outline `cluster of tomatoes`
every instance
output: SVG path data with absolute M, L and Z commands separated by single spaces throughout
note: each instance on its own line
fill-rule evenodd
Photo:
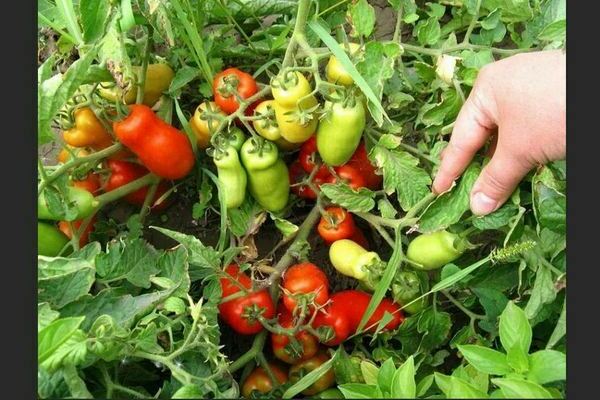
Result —
M 220 279 L 223 301 L 219 306 L 220 316 L 235 332 L 242 334 L 256 334 L 265 329 L 263 325 L 277 321 L 280 332 L 271 332 L 271 346 L 274 356 L 285 363 L 292 364 L 289 377 L 293 380 L 298 378 L 296 373 L 301 369 L 312 370 L 329 359 L 319 342 L 327 346 L 337 346 L 356 333 L 362 318 L 371 299 L 371 294 L 357 290 L 346 290 L 330 294 L 328 278 L 318 266 L 308 261 L 291 266 L 284 274 L 282 284 L 283 293 L 281 301 L 276 308 L 267 289 L 253 290 L 251 278 L 241 271 L 237 265 L 229 265 L 225 270 L 226 275 Z M 404 318 L 400 305 L 389 299 L 383 299 L 365 325 L 366 332 L 374 332 L 386 313 L 391 314 L 391 320 L 385 325 L 384 330 L 392 330 L 398 327 Z M 334 384 L 333 376 L 326 374 L 303 394 L 312 395 Z M 253 373 L 261 376 L 265 374 L 264 370 L 258 369 Z M 281 371 L 280 367 L 274 364 L 273 369 Z

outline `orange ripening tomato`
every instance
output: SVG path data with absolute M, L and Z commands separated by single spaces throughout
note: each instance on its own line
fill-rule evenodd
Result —
M 340 207 L 328 207 L 325 209 L 326 214 L 322 216 L 318 225 L 318 232 L 327 245 L 331 245 L 335 241 L 343 239 L 348 239 L 354 241 L 368 250 L 368 241 L 362 232 L 355 224 L 351 213 Z
M 148 106 L 138 104 L 129 106 L 130 112 L 124 119 L 113 123 L 113 129 L 118 139 L 138 157 L 143 165 L 150 171 L 161 178 L 173 180 L 183 178 L 191 171 L 195 163 L 195 156 L 190 142 L 187 136 L 179 130 L 160 119 Z
M 256 391 L 260 393 L 265 394 L 273 390 L 275 386 L 267 372 L 263 368 L 259 366 L 250 373 L 243 383 L 241 390 L 241 394 L 246 398 L 251 398 L 253 392 Z M 288 381 L 288 377 L 285 371 L 277 365 L 273 363 L 269 363 L 269 368 L 280 385 L 285 383 Z
M 89 241 L 89 234 L 93 231 L 96 220 L 96 215 L 90 221 L 83 233 L 80 236 L 79 242 L 79 246 L 82 247 L 86 245 Z M 72 239 L 73 235 L 67 221 L 60 221 L 58 226 L 61 231 L 70 239 Z M 74 230 L 79 230 L 84 220 L 76 220 L 72 222 Z
M 93 194 L 97 194 L 101 186 L 100 182 L 100 178 L 98 174 L 93 172 L 89 172 L 83 180 L 72 180 L 72 186 L 80 188 L 85 190 Z
M 66 143 L 74 147 L 90 147 L 96 150 L 100 150 L 110 146 L 114 142 L 111 136 L 106 130 L 91 108 L 87 107 L 78 108 L 74 113 L 75 119 L 75 125 L 70 129 L 63 132 L 63 138 Z

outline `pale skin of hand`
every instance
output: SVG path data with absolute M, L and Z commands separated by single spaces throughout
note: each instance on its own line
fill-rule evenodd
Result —
M 491 160 L 483 169 L 472 189 L 470 197 L 470 208 L 475 215 L 486 215 L 498 209 L 511 195 L 520 182 L 531 169 L 551 161 L 560 160 L 566 158 L 566 57 L 562 50 L 519 54 L 488 65 L 481 69 L 471 92 L 457 117 L 449 144 L 443 152 L 440 167 L 433 183 L 434 192 L 440 194 L 451 188 L 452 184 L 464 171 L 478 150 L 484 146 L 488 139 L 492 139 Z

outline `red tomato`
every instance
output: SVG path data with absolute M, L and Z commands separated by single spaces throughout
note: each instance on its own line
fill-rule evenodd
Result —
M 302 349 L 300 354 L 295 354 L 289 351 L 290 337 L 286 335 L 271 333 L 271 339 L 273 354 L 279 359 L 287 363 L 292 364 L 308 359 L 315 355 L 318 350 L 318 341 L 316 337 L 305 331 L 300 331 L 295 335 L 295 339 L 300 343 Z M 288 329 L 294 327 L 292 314 L 280 303 L 278 308 L 279 316 L 279 325 Z
M 147 169 L 141 165 L 126 161 L 118 160 L 110 160 L 106 162 L 111 172 L 111 174 L 106 183 L 105 190 L 107 192 L 114 190 L 131 182 L 140 178 L 149 173 Z M 148 185 L 135 191 L 124 197 L 127 202 L 134 205 L 142 206 L 149 190 Z M 160 197 L 166 193 L 169 188 L 168 184 L 163 181 L 159 185 L 152 201 L 156 202 Z M 165 208 L 169 203 L 164 201 L 152 207 L 152 211 L 159 211 Z
M 326 207 L 326 215 L 322 216 L 317 228 L 320 235 L 327 245 L 331 245 L 335 241 L 343 239 L 349 239 L 355 241 L 363 247 L 368 249 L 368 242 L 363 233 L 355 224 L 351 213 L 340 207 Z
M 366 182 L 366 187 L 373 190 L 380 189 L 383 178 L 382 176 L 375 173 L 376 169 L 371 163 L 368 157 L 366 149 L 364 142 L 361 141 L 357 149 L 350 160 L 348 161 L 347 165 L 350 165 L 356 168 L 360 171 Z
M 245 314 L 249 308 L 258 307 L 262 312 L 262 316 L 267 319 L 273 318 L 275 314 L 275 308 L 267 289 L 257 291 L 251 292 L 243 296 L 233 299 L 220 304 L 219 309 L 220 315 L 223 320 L 238 333 L 247 335 L 251 334 L 255 334 L 263 330 L 262 324 L 256 320 L 249 320 Z M 251 279 L 246 275 L 240 271 L 237 265 L 232 264 L 225 268 L 225 272 L 247 289 L 251 289 Z M 223 298 L 243 290 L 228 278 L 223 277 L 220 280 Z
M 316 140 L 316 136 L 312 135 L 307 141 L 303 143 L 299 153 L 298 159 L 302 167 L 307 174 L 310 174 L 316 166 L 315 162 L 318 155 L 317 148 Z M 321 164 L 318 170 L 313 177 L 317 178 L 326 179 L 332 176 L 324 162 L 321 162 Z
M 347 309 L 352 332 L 355 332 L 363 316 L 372 297 L 370 294 L 356 290 L 345 290 L 333 294 L 330 299 L 333 306 L 336 307 L 336 304 Z M 376 330 L 378 322 L 382 319 L 386 311 L 392 314 L 392 319 L 385 327 L 386 330 L 392 330 L 398 327 L 404 319 L 404 315 L 400 309 L 400 306 L 389 299 L 384 298 L 380 303 L 371 317 L 368 321 L 365 327 L 372 327 L 367 331 L 372 332 Z
M 314 294 L 314 303 L 318 305 L 322 305 L 326 303 L 329 298 L 329 285 L 327 277 L 323 271 L 314 264 L 306 262 L 290 266 L 283 276 L 283 281 L 282 285 L 284 289 L 283 301 L 286 308 L 292 313 L 297 305 L 297 300 L 293 295 L 303 295 Z M 289 291 L 290 295 L 287 294 Z
M 235 93 L 242 99 L 247 99 L 258 92 L 258 87 L 252 75 L 244 72 L 236 68 L 229 68 L 222 71 L 215 76 L 213 80 L 213 89 L 214 99 L 219 108 L 228 114 L 232 114 L 240 107 Z
M 290 186 L 303 180 L 307 175 L 301 166 L 298 160 L 289 165 L 289 174 Z M 298 196 L 302 198 L 311 199 L 317 199 L 317 194 L 307 185 L 297 185 L 291 187 L 292 192 Z M 322 184 L 328 182 L 320 178 L 313 178 L 313 182 L 318 188 Z
M 80 188 L 85 190 L 95 195 L 98 190 L 99 190 L 101 185 L 99 175 L 93 172 L 89 172 L 83 180 L 72 180 L 72 186 Z
M 79 246 L 82 247 L 86 245 L 89 241 L 89 234 L 93 231 L 96 220 L 96 216 L 94 216 L 89 223 L 84 231 L 81 235 L 79 241 Z M 61 231 L 70 239 L 73 237 L 68 221 L 60 221 L 58 226 Z M 79 230 L 80 227 L 84 220 L 76 220 L 72 222 L 72 223 L 75 230 Z
M 359 170 L 351 165 L 346 164 L 341 166 L 334 168 L 335 171 L 339 177 L 340 180 L 347 183 L 352 189 L 357 190 L 362 187 L 366 187 L 366 181 Z M 336 183 L 337 179 L 332 176 L 328 181 L 328 183 Z
M 350 321 L 349 316 L 354 311 L 349 311 L 348 308 L 355 308 L 352 304 L 343 305 L 339 303 L 335 306 L 331 304 L 320 310 L 318 312 L 312 324 L 313 328 L 317 329 L 322 326 L 330 327 L 333 331 L 334 335 L 332 339 L 324 343 L 329 346 L 337 346 L 348 338 L 352 331 L 351 321 Z

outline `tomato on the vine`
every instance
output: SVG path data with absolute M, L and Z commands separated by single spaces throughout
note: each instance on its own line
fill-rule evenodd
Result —
M 279 105 L 290 108 L 294 108 L 298 105 L 297 102 L 304 97 L 310 94 L 312 90 L 308 81 L 304 75 L 300 72 L 296 71 L 295 72 L 285 73 L 272 79 L 271 84 L 273 98 Z
M 94 172 L 89 172 L 84 179 L 76 180 L 72 180 L 72 186 L 86 190 L 92 194 L 96 194 L 96 192 L 101 188 L 100 178 L 98 174 Z
M 216 105 L 227 114 L 233 114 L 239 107 L 238 97 L 244 100 L 252 96 L 258 92 L 258 87 L 255 80 L 251 75 L 236 68 L 228 68 L 215 75 L 213 82 L 213 93 Z
M 316 140 L 316 136 L 312 135 L 307 141 L 303 143 L 298 156 L 298 159 L 303 169 L 310 175 L 315 167 L 316 169 L 316 157 L 318 156 Z M 318 170 L 314 176 L 315 178 L 326 179 L 330 178 L 331 174 L 328 169 L 326 164 L 321 162 Z
M 367 309 L 368 305 L 371 300 L 372 296 L 368 293 L 357 290 L 345 290 L 331 294 L 331 298 L 332 307 L 341 307 L 346 310 L 351 328 L 352 332 L 356 330 L 361 320 Z M 384 298 L 366 323 L 365 328 L 369 328 L 366 332 L 374 332 L 378 324 L 383 318 L 387 311 L 392 317 L 391 321 L 386 324 L 384 329 L 389 330 L 395 329 L 404 321 L 404 316 L 398 304 L 387 298 Z
M 325 214 L 321 216 L 318 226 L 318 233 L 327 245 L 331 245 L 335 241 L 343 239 L 350 239 L 368 250 L 368 241 L 360 229 L 355 224 L 351 213 L 340 207 L 329 206 L 325 210 Z
M 337 346 L 349 337 L 353 330 L 349 315 L 348 308 L 352 305 L 343 305 L 338 302 L 336 306 L 332 303 L 327 305 L 322 309 L 318 311 L 316 316 L 313 321 L 312 327 L 316 329 L 323 327 L 329 327 L 332 331 L 332 335 L 326 338 L 323 342 L 328 346 Z
M 290 368 L 289 375 L 290 382 L 294 383 L 300 380 L 304 376 L 316 369 L 329 360 L 330 358 L 326 353 L 320 352 L 313 357 L 304 361 L 302 361 L 294 365 Z M 305 395 L 311 396 L 321 392 L 335 385 L 335 376 L 333 368 L 329 368 L 319 379 L 301 393 Z
M 328 81 L 333 83 L 340 84 L 346 86 L 350 86 L 355 82 L 351 76 L 336 57 L 332 55 L 329 60 L 326 66 L 326 76 Z M 349 51 L 349 55 L 351 61 L 353 57 L 359 53 L 360 45 L 356 43 L 348 43 Z M 342 45 L 347 53 L 348 50 Z
M 298 304 L 298 296 L 302 296 L 309 295 L 312 299 L 312 303 L 319 306 L 325 304 L 329 297 L 329 283 L 327 277 L 323 271 L 314 264 L 308 262 L 305 262 L 291 266 L 287 269 L 283 276 L 283 281 L 282 286 L 284 290 L 283 299 L 285 306 L 290 312 L 294 312 Z
M 82 247 L 86 245 L 89 241 L 89 237 L 90 233 L 94 230 L 94 225 L 96 221 L 96 216 L 94 216 L 81 234 L 79 238 L 79 246 Z M 60 221 L 58 226 L 61 232 L 70 239 L 72 239 L 73 235 L 68 221 Z M 84 220 L 78 220 L 71 222 L 75 231 L 78 231 L 82 224 Z
M 366 181 L 365 179 L 358 169 L 351 165 L 347 164 L 334 168 L 334 169 L 339 178 L 339 179 L 334 178 L 336 177 L 331 176 L 328 183 L 333 183 L 344 182 L 348 184 L 352 189 L 357 190 L 361 188 L 366 186 Z
M 263 330 L 263 326 L 259 321 L 252 317 L 252 313 L 256 312 L 266 319 L 274 318 L 275 312 L 275 307 L 271 298 L 267 290 L 263 289 L 258 291 L 251 291 L 252 281 L 246 274 L 241 271 L 237 265 L 231 264 L 225 268 L 225 273 L 232 278 L 224 277 L 220 279 L 223 299 L 242 290 L 241 286 L 249 293 L 222 303 L 218 307 L 222 319 L 239 334 L 254 334 Z M 238 284 L 234 283 L 236 280 Z
M 275 141 L 281 137 L 281 133 L 274 114 L 273 107 L 274 100 L 266 100 L 257 105 L 254 111 L 255 116 L 260 116 L 262 119 L 252 121 L 253 126 L 257 133 L 266 139 L 273 141 Z
M 241 394 L 246 398 L 251 398 L 253 392 L 256 391 L 264 394 L 272 391 L 276 386 L 265 369 L 259 366 L 252 371 L 245 380 L 241 389 Z M 269 368 L 273 374 L 279 385 L 286 383 L 288 381 L 288 377 L 285 371 L 277 365 L 273 363 L 269 363 Z
M 215 102 L 206 101 L 198 105 L 189 121 L 189 125 L 196 137 L 198 148 L 203 149 L 208 148 L 210 144 L 210 140 L 212 136 L 216 131 L 220 123 L 220 120 L 226 117 L 226 114 L 219 108 Z
M 347 164 L 358 169 L 361 174 L 365 179 L 366 183 L 366 187 L 372 190 L 376 190 L 380 188 L 383 180 L 383 176 L 376 174 L 376 168 L 369 160 L 365 144 L 362 140 L 356 150 Z
M 443 230 L 424 234 L 418 236 L 409 243 L 406 254 L 409 259 L 421 265 L 423 270 L 430 270 L 437 269 L 455 260 L 463 254 L 466 249 L 466 242 L 459 235 Z
M 305 360 L 315 355 L 318 350 L 318 339 L 307 331 L 301 330 L 294 336 L 295 344 L 288 335 L 282 334 L 271 333 L 271 339 L 273 354 L 279 359 L 289 364 L 294 364 L 300 361 Z M 290 329 L 294 327 L 294 322 L 292 314 L 281 304 L 278 307 L 278 322 L 283 328 Z

